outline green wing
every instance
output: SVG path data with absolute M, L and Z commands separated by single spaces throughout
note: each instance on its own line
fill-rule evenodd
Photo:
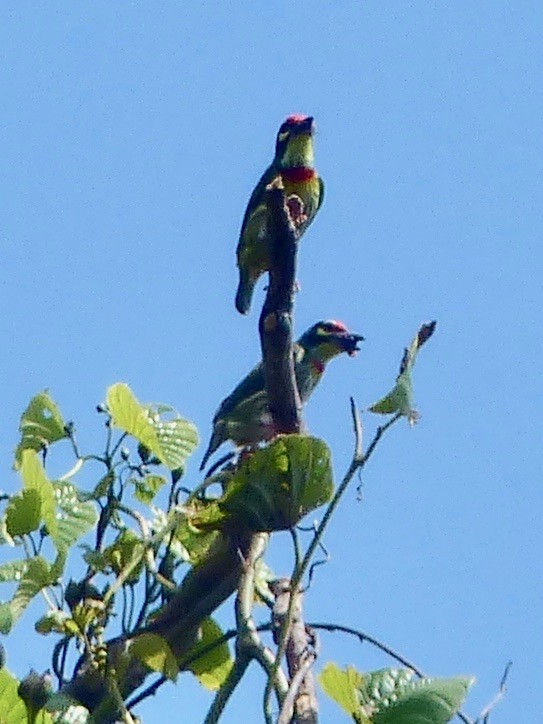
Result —
M 240 232 L 238 244 L 238 249 L 243 243 L 243 238 L 249 219 L 255 210 L 262 202 L 263 195 L 267 185 L 274 179 L 277 174 L 276 168 L 274 164 L 271 164 L 262 175 L 252 193 L 246 208 L 243 219 Z
M 264 390 L 264 381 L 262 365 L 259 364 L 241 381 L 228 397 L 223 400 L 214 417 L 214 423 L 218 420 L 223 419 L 229 415 L 241 402 L 246 400 L 253 395 Z

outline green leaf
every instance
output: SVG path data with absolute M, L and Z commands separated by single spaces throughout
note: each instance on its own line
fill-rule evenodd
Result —
M 57 406 L 50 396 L 47 390 L 32 398 L 21 418 L 19 427 L 22 437 L 15 453 L 15 466 L 19 467 L 23 451 L 28 449 L 39 452 L 55 442 L 66 437 L 65 423 Z
M 94 503 L 89 500 L 85 500 L 85 495 L 78 490 L 72 483 L 62 481 L 53 483 L 54 496 L 60 511 L 60 516 L 58 520 L 57 531 L 54 541 L 59 551 L 67 552 L 74 544 L 78 540 L 96 525 L 98 515 Z
M 323 669 L 318 677 L 319 683 L 327 695 L 331 698 L 358 724 L 370 724 L 370 720 L 361 709 L 359 691 L 362 685 L 364 679 L 363 675 L 353 667 L 349 666 L 343 671 L 336 664 L 329 662 Z
M 20 580 L 27 567 L 27 563 L 26 559 L 21 559 L 0 565 L 0 582 L 16 581 Z
M 36 622 L 35 627 L 36 632 L 41 634 L 46 635 L 52 632 L 70 636 L 77 634 L 79 629 L 76 623 L 68 613 L 57 609 L 53 611 L 49 611 Z
M 216 540 L 220 535 L 218 531 L 203 531 L 196 528 L 192 525 L 188 519 L 183 518 L 175 529 L 174 536 L 175 541 L 182 547 L 180 551 L 176 551 L 177 557 L 181 560 L 189 562 L 193 565 L 197 564 L 205 558 Z
M 1 724 L 22 724 L 27 721 L 27 717 L 26 706 L 19 696 L 17 691 L 19 684 L 18 680 L 14 677 L 4 668 L 0 672 L 0 720 Z
M 164 406 L 144 406 L 140 404 L 127 384 L 118 383 L 108 388 L 106 401 L 114 424 L 133 436 L 142 444 L 158 457 L 162 463 L 172 470 L 182 467 L 186 459 L 192 452 L 198 444 L 198 435 L 195 426 L 190 422 L 178 416 L 171 420 L 162 420 L 162 415 L 166 412 L 170 412 L 171 408 Z
M 408 349 L 405 349 L 396 383 L 390 392 L 369 408 L 371 412 L 382 414 L 391 414 L 398 413 L 408 418 L 410 424 L 414 424 L 418 418 L 418 413 L 413 408 L 412 370 L 419 350 L 435 331 L 436 321 L 427 324 L 423 324 Z
M 144 546 L 142 540 L 132 530 L 124 530 L 119 535 L 112 545 L 106 548 L 103 553 L 104 559 L 118 576 L 122 570 L 139 558 L 139 562 L 135 566 L 126 580 L 126 584 L 133 584 L 138 581 L 143 565 Z
M 33 489 L 28 489 L 23 491 L 21 495 L 12 496 L 6 510 L 6 530 L 10 536 L 22 536 L 38 529 L 41 521 L 41 499 L 38 491 Z
M 469 688 L 474 683 L 474 679 L 470 677 L 455 677 L 447 679 L 425 679 L 411 682 L 397 691 L 397 697 L 384 698 L 380 700 L 378 712 L 373 717 L 374 724 L 446 724 L 455 716 L 466 696 Z
M 190 662 L 185 665 L 181 662 L 180 667 L 192 671 L 204 687 L 213 691 L 218 690 L 226 680 L 233 666 L 233 662 L 227 642 L 223 641 L 209 650 L 205 651 L 211 645 L 223 638 L 224 634 L 216 622 L 211 618 L 207 618 L 202 623 L 200 629 L 200 640 L 184 657 L 185 661 Z
M 157 475 L 148 475 L 141 480 L 135 480 L 135 497 L 141 502 L 145 504 L 150 504 L 160 490 L 167 482 L 163 476 Z
M 25 490 L 35 490 L 39 493 L 41 504 L 41 517 L 45 523 L 55 545 L 57 545 L 57 539 L 58 526 L 56 514 L 56 505 L 54 489 L 46 474 L 40 459 L 35 451 L 31 450 L 24 450 L 21 455 L 20 466 L 20 472 L 22 477 Z
M 33 598 L 45 587 L 54 583 L 56 579 L 51 575 L 51 567 L 43 557 L 36 556 L 28 561 L 28 567 L 26 571 L 23 575 L 14 596 L 9 605 L 11 610 L 12 618 L 12 625 L 16 622 Z
M 0 603 L 0 633 L 5 634 L 9 633 L 14 623 L 14 621 L 10 603 L 8 602 Z
M 130 644 L 130 653 L 142 662 L 152 670 L 160 673 L 175 682 L 179 669 L 176 659 L 167 641 L 162 636 L 152 633 L 143 633 L 136 638 L 134 642 Z
M 292 528 L 308 513 L 331 499 L 333 488 L 330 450 L 324 441 L 308 436 L 296 435 L 285 435 L 277 438 L 266 448 L 258 450 L 246 458 L 234 475 L 225 495 L 219 502 L 220 508 L 229 515 L 236 526 L 240 524 L 253 531 L 271 531 Z

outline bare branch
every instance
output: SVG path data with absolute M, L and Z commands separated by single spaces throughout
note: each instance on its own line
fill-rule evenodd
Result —
M 259 322 L 259 329 L 262 352 L 264 377 L 274 428 L 279 433 L 295 433 L 301 430 L 301 403 L 294 376 L 294 365 L 292 353 L 293 305 L 297 251 L 297 234 L 291 222 L 280 177 L 267 187 L 266 200 L 270 215 L 269 222 L 271 229 L 270 237 L 274 239 L 270 253 L 269 285 Z

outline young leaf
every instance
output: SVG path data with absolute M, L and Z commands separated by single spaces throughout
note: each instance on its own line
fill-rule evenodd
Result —
M 445 724 L 453 718 L 459 709 L 467 694 L 469 687 L 474 683 L 474 679 L 470 677 L 456 677 L 447 679 L 433 679 L 429 678 L 411 682 L 397 691 L 397 697 L 384 698 L 380 700 L 378 712 L 374 715 L 372 721 L 376 724 Z
M 160 673 L 175 682 L 179 669 L 176 659 L 167 641 L 162 636 L 152 633 L 143 633 L 136 638 L 134 642 L 130 644 L 130 653 L 151 669 Z
M 35 451 L 31 450 L 23 450 L 21 455 L 20 466 L 20 472 L 22 477 L 25 490 L 36 490 L 40 496 L 41 506 L 41 517 L 47 526 L 47 529 L 56 545 L 56 538 L 58 530 L 58 524 L 56 514 L 56 502 L 54 489 L 46 474 L 40 459 Z
M 136 499 L 145 504 L 150 504 L 160 490 L 167 482 L 163 476 L 157 475 L 146 475 L 143 479 L 135 481 L 135 495 Z
M 27 534 L 38 529 L 41 521 L 41 500 L 38 491 L 33 489 L 23 490 L 21 495 L 12 496 L 6 510 L 6 529 L 8 534 L 13 537 Z
M 388 394 L 369 408 L 371 412 L 382 414 L 391 414 L 398 413 L 407 417 L 410 424 L 414 424 L 418 418 L 418 413 L 413 408 L 412 370 L 419 350 L 435 331 L 436 321 L 427 324 L 423 324 L 412 341 L 410 347 L 405 349 L 395 386 Z
M 178 416 L 171 420 L 163 420 L 161 416 L 165 411 L 172 411 L 164 406 L 144 406 L 140 404 L 127 384 L 118 383 L 108 388 L 106 400 L 114 425 L 121 428 L 134 437 L 146 448 L 157 456 L 162 463 L 172 470 L 182 467 L 186 459 L 198 444 L 198 436 L 195 426 L 190 422 Z
M 15 453 L 15 466 L 19 467 L 23 451 L 28 449 L 39 452 L 55 442 L 66 437 L 65 424 L 59 409 L 46 390 L 32 398 L 21 419 L 19 428 L 22 436 Z
M 364 679 L 363 675 L 353 667 L 349 666 L 343 671 L 335 663 L 327 663 L 318 677 L 321 686 L 327 695 L 331 698 L 358 724 L 370 724 L 371 720 L 366 716 L 361 707 L 359 691 L 362 685 Z
M 180 663 L 180 667 L 192 671 L 203 686 L 209 690 L 218 690 L 223 684 L 229 675 L 233 665 L 233 660 L 231 656 L 227 642 L 223 641 L 199 656 L 199 652 L 204 651 L 208 647 L 223 638 L 223 632 L 216 622 L 211 618 L 207 618 L 202 623 L 200 629 L 200 641 L 188 652 L 184 658 L 187 664 Z

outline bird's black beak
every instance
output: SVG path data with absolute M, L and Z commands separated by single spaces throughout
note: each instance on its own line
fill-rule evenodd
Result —
M 313 116 L 307 116 L 296 128 L 295 133 L 296 135 L 309 134 L 313 134 L 316 128 Z
M 349 356 L 354 356 L 359 350 L 358 343 L 365 340 L 364 336 L 356 333 L 346 333 L 341 339 L 341 341 L 344 351 L 348 353 Z

